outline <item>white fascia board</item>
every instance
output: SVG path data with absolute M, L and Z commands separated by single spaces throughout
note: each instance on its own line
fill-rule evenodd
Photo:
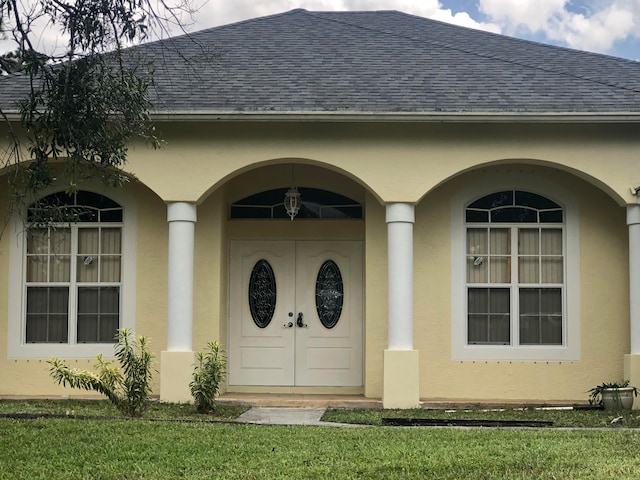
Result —
M 448 113 L 438 112 L 434 113 L 396 112 L 383 113 L 377 112 L 346 112 L 342 111 L 326 112 L 302 111 L 280 112 L 227 112 L 205 111 L 151 111 L 151 118 L 157 122 L 168 121 L 224 121 L 255 122 L 280 121 L 313 122 L 325 121 L 334 122 L 369 122 L 373 123 L 392 122 L 468 123 L 640 123 L 640 112 L 576 113 L 572 112 L 548 113 Z

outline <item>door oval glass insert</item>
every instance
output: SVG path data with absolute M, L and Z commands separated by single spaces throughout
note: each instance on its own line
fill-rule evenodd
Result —
M 272 268 L 267 260 L 261 259 L 254 265 L 250 278 L 248 292 L 248 299 L 251 315 L 254 322 L 259 328 L 264 328 L 268 326 L 272 319 L 275 311 L 276 301 L 276 285 L 275 276 Z
M 316 281 L 315 297 L 316 301 L 316 310 L 322 325 L 328 329 L 334 328 L 340 318 L 343 306 L 344 292 L 344 287 L 341 273 L 337 264 L 332 260 L 327 260 L 322 265 L 319 270 Z

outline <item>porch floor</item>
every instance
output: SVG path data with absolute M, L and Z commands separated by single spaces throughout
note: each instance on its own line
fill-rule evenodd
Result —
M 216 399 L 216 403 L 221 404 L 241 404 L 253 407 L 277 407 L 300 408 L 382 408 L 382 400 L 369 398 L 359 395 L 304 394 L 267 394 L 245 393 L 224 393 Z
M 381 399 L 367 398 L 361 395 L 307 394 L 242 393 L 241 393 L 225 393 L 217 398 L 216 402 L 222 404 L 240 404 L 255 407 L 316 408 L 364 408 L 381 409 L 383 404 Z M 478 409 L 535 407 L 539 408 L 568 407 L 582 402 L 568 401 L 557 401 L 547 402 L 520 400 L 496 400 L 475 401 L 467 399 L 446 399 L 431 398 L 420 400 L 420 408 L 431 409 Z

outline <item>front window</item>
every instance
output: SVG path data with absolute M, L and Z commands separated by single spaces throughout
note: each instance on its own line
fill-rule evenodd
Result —
M 34 204 L 29 210 L 28 220 L 30 225 L 26 240 L 25 284 L 26 296 L 24 342 L 28 344 L 39 343 L 77 344 L 88 343 L 112 343 L 117 330 L 120 326 L 121 309 L 122 261 L 122 229 L 123 213 L 120 205 L 98 194 L 82 191 L 71 197 L 63 193 L 51 195 Z
M 562 207 L 545 197 L 525 191 L 507 190 L 484 196 L 468 205 L 465 211 L 466 251 L 466 302 L 467 308 L 466 339 L 467 345 L 564 346 L 565 330 L 565 292 L 564 213 Z

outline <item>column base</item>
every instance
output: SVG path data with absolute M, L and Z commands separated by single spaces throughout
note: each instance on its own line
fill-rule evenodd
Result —
M 624 354 L 624 379 L 629 381 L 629 386 L 634 386 L 640 389 L 640 354 Z M 633 409 L 636 410 L 640 409 L 640 397 L 636 397 L 634 400 Z
M 420 404 L 419 398 L 419 352 L 416 350 L 384 350 L 384 357 L 383 407 L 388 408 L 403 409 L 418 408 Z
M 194 352 L 188 351 L 162 351 L 160 359 L 160 399 L 162 402 L 175 403 L 192 403 L 192 398 L 189 387 L 192 377 L 195 361 L 195 356 Z

